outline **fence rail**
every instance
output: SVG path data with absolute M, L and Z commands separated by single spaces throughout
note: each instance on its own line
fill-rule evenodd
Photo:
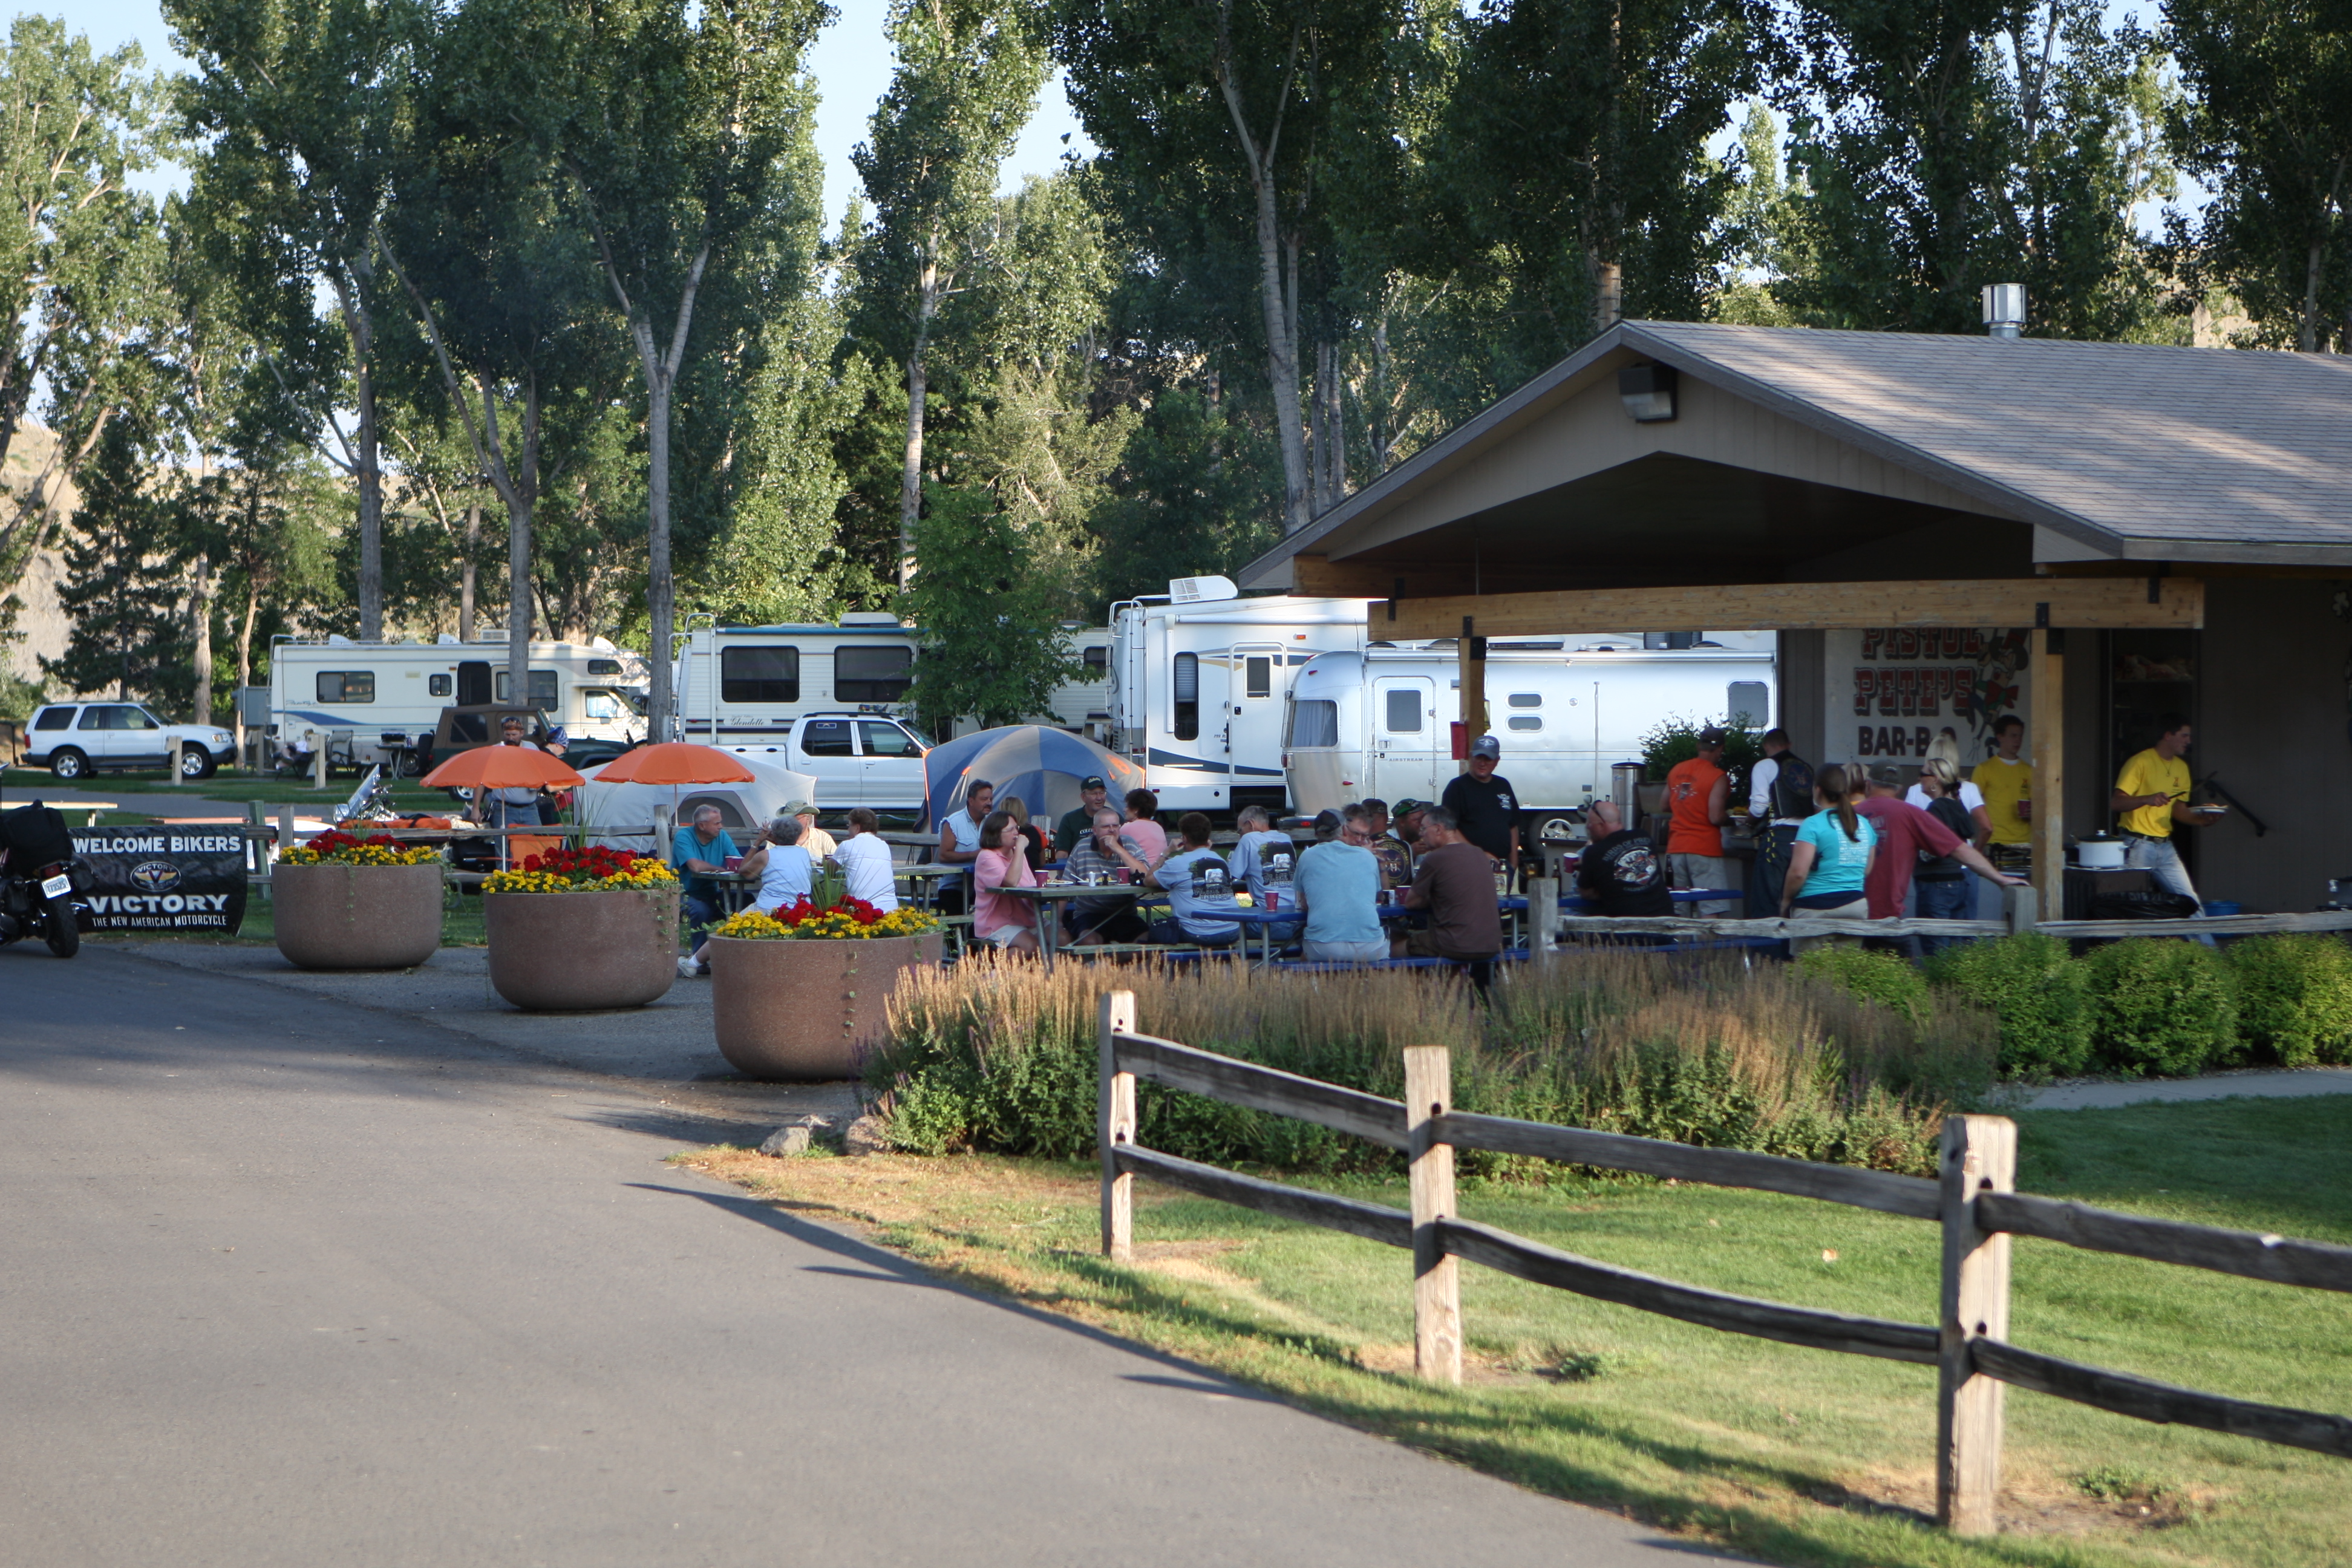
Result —
M 1103 1251 L 1117 1262 L 1132 1258 L 1134 1177 L 1412 1251 L 1417 1373 L 1434 1381 L 1460 1383 L 1462 1335 L 1456 1264 L 1462 1258 L 1542 1285 L 1727 1332 L 1938 1368 L 1937 1520 L 1960 1534 L 1993 1533 L 2007 1384 L 2156 1423 L 2178 1423 L 2352 1458 L 2352 1417 L 2261 1404 L 2172 1385 L 2029 1350 L 2008 1342 L 2011 1235 L 2288 1285 L 2352 1291 L 2352 1247 L 2150 1218 L 2013 1191 L 2016 1125 L 2003 1117 L 1948 1117 L 1936 1181 L 1452 1110 L 1450 1054 L 1441 1046 L 1404 1050 L 1405 1100 L 1391 1100 L 1137 1033 L 1132 992 L 1103 997 L 1098 1071 Z M 1831 1202 L 1939 1223 L 1944 1237 L 1938 1323 L 1931 1325 L 1850 1315 L 1732 1295 L 1580 1257 L 1460 1216 L 1454 1210 L 1454 1152 L 1457 1146 Z M 1138 1145 L 1137 1079 L 1336 1129 L 1407 1154 L 1412 1208 L 1403 1210 L 1239 1174 Z

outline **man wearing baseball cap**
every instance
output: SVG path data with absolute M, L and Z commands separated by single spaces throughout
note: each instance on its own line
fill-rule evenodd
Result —
M 1064 814 L 1055 829 L 1054 845 L 1057 854 L 1066 858 L 1080 841 L 1089 837 L 1096 814 L 1108 807 L 1108 784 L 1101 775 L 1089 775 L 1081 781 L 1081 805 Z
M 832 856 L 837 847 L 836 840 L 827 832 L 816 826 L 817 807 L 806 800 L 794 800 L 784 806 L 782 815 L 793 816 L 800 822 L 803 833 L 798 845 L 806 851 L 813 861 Z
M 1467 773 L 1456 776 L 1444 786 L 1440 804 L 1454 814 L 1461 837 L 1506 866 L 1516 875 L 1517 856 L 1517 798 L 1509 781 L 1496 772 L 1500 753 L 1499 741 L 1494 734 L 1481 735 L 1471 746 Z

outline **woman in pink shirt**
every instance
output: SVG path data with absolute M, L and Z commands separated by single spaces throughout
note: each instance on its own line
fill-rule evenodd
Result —
M 1002 892 L 1003 887 L 1042 885 L 1045 873 L 1028 865 L 1028 846 L 1013 817 L 1003 811 L 992 812 L 982 824 L 979 838 L 982 846 L 972 865 L 976 890 L 974 936 L 1004 951 L 1037 952 L 1036 905 Z
M 1149 865 L 1156 868 L 1168 855 L 1169 846 L 1165 828 L 1155 820 L 1158 803 L 1156 795 L 1150 791 L 1139 788 L 1129 793 L 1125 798 L 1128 819 L 1119 832 L 1134 844 L 1139 857 Z

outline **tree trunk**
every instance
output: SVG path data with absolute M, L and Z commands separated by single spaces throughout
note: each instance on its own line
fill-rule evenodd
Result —
M 470 644 L 476 637 L 478 573 L 478 552 L 480 534 L 481 509 L 478 501 L 469 502 L 466 511 L 465 554 L 461 572 L 458 637 L 461 643 Z
M 1622 274 L 1620 263 L 1595 259 L 1592 268 L 1594 285 L 1594 335 L 1598 336 L 1620 322 L 1622 318 Z
M 246 740 L 241 694 L 251 682 L 251 650 L 257 616 L 259 591 L 257 574 L 248 568 L 247 574 L 246 597 L 241 617 L 236 653 L 236 685 L 240 697 L 234 714 L 235 737 L 239 757 L 243 756 Z
M 1329 504 L 1336 506 L 1348 497 L 1348 480 L 1343 380 L 1340 364 L 1340 355 L 1337 345 L 1326 345 L 1327 368 L 1325 374 L 1328 442 L 1328 467 Z
M 650 623 L 649 738 L 657 741 L 667 739 L 673 701 L 670 657 L 675 620 L 675 597 L 672 574 L 669 502 L 670 468 L 670 430 L 673 383 L 665 373 L 649 390 L 648 413 L 649 567 L 647 602 Z
M 382 489 L 378 425 L 373 374 L 373 323 L 353 272 L 338 268 L 331 274 L 352 353 L 356 424 L 353 465 L 359 504 L 359 637 L 362 641 L 378 641 L 383 637 Z
M 1291 73 L 1286 71 L 1271 129 L 1262 148 L 1250 128 L 1238 86 L 1222 57 L 1214 73 L 1240 142 L 1255 202 L 1255 235 L 1259 253 L 1261 305 L 1267 342 L 1267 376 L 1275 412 L 1285 479 L 1284 521 L 1286 533 L 1304 526 L 1309 518 L 1310 483 L 1298 383 L 1296 283 L 1286 299 L 1283 273 L 1283 245 L 1275 169 L 1284 108 L 1286 104 Z M 1291 50 L 1291 70 L 1295 70 L 1298 44 L 1295 34 Z M 1221 49 L 1229 46 L 1229 38 L 1220 37 Z
M 504 488 L 509 513 L 509 569 L 508 622 L 509 702 L 527 706 L 530 700 L 529 661 L 533 617 L 531 572 L 533 539 L 533 508 L 537 490 L 540 406 L 535 379 L 525 380 L 521 464 Z M 494 411 L 488 426 L 493 442 L 497 441 Z M 484 386 L 486 408 L 492 405 L 487 382 Z
M 921 473 L 927 389 L 926 357 L 929 328 L 937 302 L 938 274 L 934 265 L 927 265 L 923 273 L 915 342 L 907 364 L 908 407 L 903 456 L 898 584 L 902 591 L 910 585 L 917 568 L 914 534 L 921 505 Z
M 212 722 L 213 654 L 210 620 L 214 593 L 213 574 L 208 554 L 198 553 L 194 563 L 192 574 L 191 612 L 193 640 L 193 719 L 197 725 L 209 726 Z

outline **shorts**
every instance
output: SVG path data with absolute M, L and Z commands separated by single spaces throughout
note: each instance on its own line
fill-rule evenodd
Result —
M 974 932 L 976 941 L 1002 949 L 1010 949 L 1023 934 L 1030 932 L 1034 929 L 1024 925 L 1007 924 L 985 933 Z
M 1390 943 L 1385 939 L 1363 942 L 1304 942 L 1301 954 L 1308 962 L 1343 963 L 1369 963 L 1383 961 L 1391 956 Z
M 1436 958 L 1463 963 L 1479 963 L 1492 960 L 1494 952 L 1468 955 L 1442 951 L 1436 946 L 1433 932 L 1424 929 L 1410 931 L 1406 938 L 1405 956 L 1423 958 Z

